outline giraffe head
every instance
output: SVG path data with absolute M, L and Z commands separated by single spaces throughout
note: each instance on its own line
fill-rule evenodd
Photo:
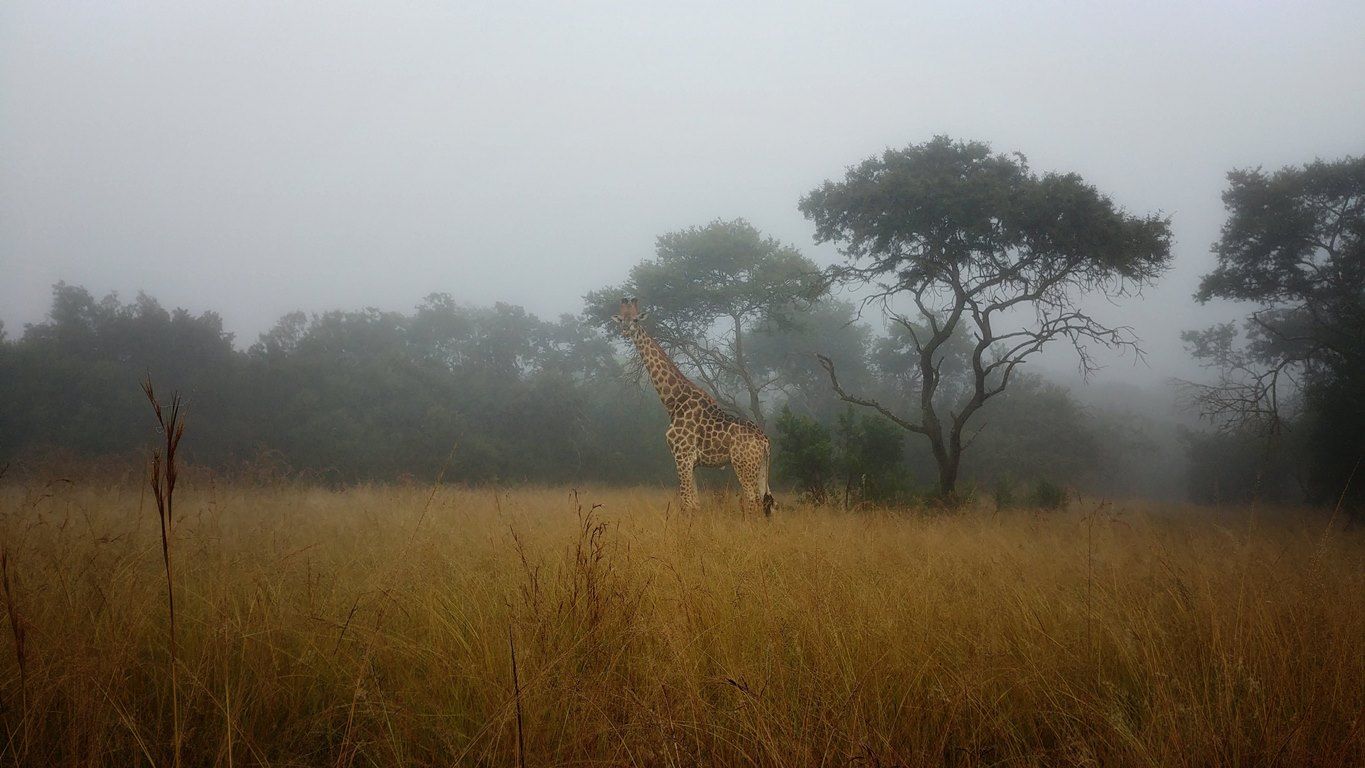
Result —
M 627 335 L 641 321 L 648 315 L 640 311 L 637 298 L 622 298 L 619 311 L 613 318 L 622 332 Z

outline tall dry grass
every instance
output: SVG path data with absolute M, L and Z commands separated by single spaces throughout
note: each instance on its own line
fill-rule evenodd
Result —
M 724 501 L 693 518 L 669 513 L 665 491 L 362 488 L 339 492 L 303 487 L 251 488 L 190 481 L 178 492 L 174 530 L 178 693 L 168 673 L 166 589 L 156 513 L 138 487 L 59 484 L 0 487 L 0 532 L 6 552 L 5 600 L 14 628 L 0 646 L 0 763 L 15 765 L 170 765 L 177 727 L 185 765 L 713 765 L 1360 765 L 1365 704 L 1365 535 L 1313 517 L 1240 510 L 1219 515 L 1121 505 L 1046 515 L 970 510 L 949 516 L 784 509 L 770 521 L 744 519 Z

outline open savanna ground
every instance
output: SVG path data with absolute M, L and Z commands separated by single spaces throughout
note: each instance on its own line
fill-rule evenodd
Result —
M 699 516 L 678 515 L 664 490 L 363 487 L 346 490 L 222 485 L 195 477 L 178 491 L 170 551 L 175 615 L 174 660 L 159 523 L 151 495 L 137 485 L 15 483 L 0 490 L 8 620 L 0 646 L 0 762 L 7 765 L 157 765 L 279 765 L 881 765 L 1360 765 L 1365 704 L 1365 535 L 1323 515 L 1258 509 L 1217 511 L 1077 502 L 1068 511 L 848 512 L 785 505 L 771 520 L 742 518 L 734 501 L 714 496 Z

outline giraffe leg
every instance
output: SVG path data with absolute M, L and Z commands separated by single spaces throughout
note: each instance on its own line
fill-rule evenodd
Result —
M 696 457 L 691 454 L 675 454 L 679 483 L 679 493 L 683 510 L 689 512 L 697 512 L 700 506 L 698 499 L 695 478 L 695 471 Z

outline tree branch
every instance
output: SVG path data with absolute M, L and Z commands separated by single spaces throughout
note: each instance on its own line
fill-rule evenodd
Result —
M 875 409 L 887 418 L 908 431 L 921 434 L 927 434 L 923 426 L 907 421 L 886 408 L 875 401 L 850 395 L 844 391 L 837 378 L 833 362 L 828 357 L 816 353 L 816 358 L 829 376 L 832 387 L 841 400 L 857 405 Z

